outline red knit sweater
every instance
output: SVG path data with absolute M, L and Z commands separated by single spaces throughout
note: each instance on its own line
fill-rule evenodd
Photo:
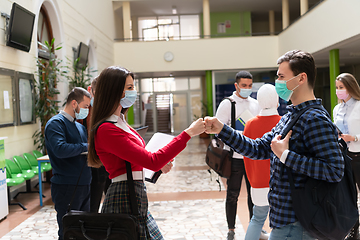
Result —
M 166 146 L 154 153 L 149 152 L 145 148 L 145 142 L 135 130 L 131 129 L 131 131 L 135 132 L 142 141 L 140 142 L 136 137 L 129 133 L 128 133 L 111 123 L 103 123 L 98 129 L 95 138 L 95 148 L 98 155 L 106 170 L 109 174 L 110 179 L 114 178 L 122 174 L 126 173 L 126 169 L 125 160 L 131 163 L 132 167 L 132 171 L 142 171 L 143 167 L 154 171 L 158 171 L 183 150 L 190 139 L 190 136 L 185 132 L 183 132 L 176 137 Z
M 269 187 L 270 173 L 270 159 L 262 160 L 253 160 L 249 158 L 244 157 L 245 170 L 251 186 L 254 188 L 262 188 Z M 270 116 L 257 116 L 251 119 L 246 123 L 243 135 L 248 137 L 254 139 L 262 137 L 265 133 L 269 132 L 279 121 L 282 117 L 278 115 L 272 115 Z

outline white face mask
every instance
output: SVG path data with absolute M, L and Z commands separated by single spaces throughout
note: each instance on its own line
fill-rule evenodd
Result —
M 120 100 L 120 103 L 123 108 L 128 108 L 132 106 L 135 102 L 137 97 L 137 91 L 135 90 L 126 90 L 125 93 L 125 97 Z
M 84 119 L 88 116 L 89 110 L 90 109 L 85 108 L 81 108 L 79 107 L 80 109 L 78 114 L 74 108 L 75 116 L 75 118 L 78 119 Z M 77 105 L 79 106 L 79 104 Z

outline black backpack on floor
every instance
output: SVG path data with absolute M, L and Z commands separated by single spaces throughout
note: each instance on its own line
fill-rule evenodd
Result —
M 333 183 L 308 177 L 304 187 L 302 188 L 295 188 L 290 168 L 286 166 L 286 171 L 289 178 L 293 209 L 299 222 L 313 237 L 320 239 L 342 240 L 348 234 L 359 218 L 357 206 L 357 192 L 353 177 L 351 165 L 351 160 L 347 155 L 347 144 L 343 139 L 339 138 L 339 143 L 345 163 L 344 175 L 341 182 Z M 311 105 L 300 111 L 295 118 L 291 121 L 283 132 L 282 137 L 285 137 L 301 115 L 310 108 L 315 108 L 323 110 L 327 113 L 324 107 L 320 105 Z

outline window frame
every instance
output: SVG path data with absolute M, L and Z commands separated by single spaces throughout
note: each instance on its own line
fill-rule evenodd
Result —
M 15 90 L 16 102 L 16 125 L 23 125 L 32 124 L 36 123 L 35 108 L 35 100 L 36 102 L 35 93 L 35 88 L 34 83 L 35 79 L 33 74 L 26 73 L 22 72 L 15 72 L 15 86 L 16 92 Z M 31 89 L 32 101 L 32 119 L 29 121 L 23 122 L 21 121 L 20 100 L 20 88 L 19 90 L 20 84 L 19 85 L 20 79 L 24 79 L 29 80 Z
M 9 96 L 11 99 L 13 106 L 13 122 L 11 123 L 5 123 L 1 124 L 0 122 L 0 128 L 15 126 L 17 125 L 16 119 L 17 121 L 17 116 L 16 99 L 16 93 L 15 80 L 16 82 L 15 75 L 16 75 L 14 70 L 2 68 L 0 68 L 0 75 L 9 76 L 10 76 L 11 80 L 12 90 L 12 96 Z

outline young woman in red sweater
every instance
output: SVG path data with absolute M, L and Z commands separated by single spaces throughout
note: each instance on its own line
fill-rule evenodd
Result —
M 96 98 L 94 98 L 93 110 L 91 118 L 91 130 L 89 138 L 89 150 L 88 161 L 90 166 L 95 167 L 104 166 L 112 182 L 108 190 L 104 200 L 101 213 L 131 213 L 128 194 L 128 187 L 126 173 L 126 166 L 125 161 L 130 162 L 132 170 L 138 207 L 140 213 L 139 226 L 140 239 L 163 239 L 158 227 L 155 221 L 148 210 L 148 201 L 146 191 L 146 187 L 143 180 L 143 167 L 155 171 L 159 170 L 183 150 L 191 137 L 204 132 L 205 126 L 203 119 L 199 119 L 191 124 L 190 127 L 185 130 L 177 136 L 167 145 L 156 152 L 152 153 L 145 149 L 145 143 L 141 136 L 132 128 L 128 125 L 125 119 L 124 114 L 134 103 L 137 97 L 137 93 L 134 89 L 134 74 L 124 68 L 112 66 L 102 71 L 97 80 Z M 100 125 L 103 121 L 111 121 L 104 123 Z

